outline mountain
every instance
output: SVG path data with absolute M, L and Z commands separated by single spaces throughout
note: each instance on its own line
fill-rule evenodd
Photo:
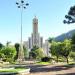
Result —
M 70 39 L 75 32 L 75 28 L 74 30 L 72 30 L 66 33 L 60 35 L 56 37 L 55 36 L 55 41 L 64 41 L 64 39 Z

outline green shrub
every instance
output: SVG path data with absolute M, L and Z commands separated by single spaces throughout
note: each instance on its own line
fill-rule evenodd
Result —
M 40 61 L 44 62 L 48 62 L 52 59 L 48 57 L 44 57 L 40 59 L 42 60 Z
M 16 55 L 16 49 L 13 47 L 3 47 L 1 50 L 1 52 L 3 56 L 2 57 L 3 61 L 7 62 L 11 62 L 10 63 L 15 60 L 14 59 L 14 58 Z

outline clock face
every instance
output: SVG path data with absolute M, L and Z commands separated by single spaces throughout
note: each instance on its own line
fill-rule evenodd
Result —
M 35 22 L 34 24 L 36 24 Z
M 38 23 L 35 22 L 34 24 L 36 25 Z

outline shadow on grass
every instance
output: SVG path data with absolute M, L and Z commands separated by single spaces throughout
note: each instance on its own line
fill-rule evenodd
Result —
M 65 70 L 65 71 L 75 66 L 71 65 L 66 65 L 56 66 L 52 66 L 48 65 L 50 66 L 42 65 L 34 65 L 32 66 L 27 66 L 31 68 L 30 72 L 33 73 L 46 72 L 47 72 L 60 71 Z M 65 74 L 68 75 L 72 75 L 70 74 Z M 74 75 L 75 75 L 75 73 L 73 74 Z

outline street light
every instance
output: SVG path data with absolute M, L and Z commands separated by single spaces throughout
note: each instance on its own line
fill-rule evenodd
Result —
M 18 61 L 23 61 L 24 59 L 24 54 L 23 50 L 22 37 L 22 18 L 23 14 L 22 16 L 23 12 L 23 8 L 24 10 L 29 4 L 30 3 L 25 3 L 24 0 L 19 1 L 21 2 L 16 2 L 16 5 L 19 6 L 17 7 L 21 9 L 21 40 L 20 47 L 18 55 Z

